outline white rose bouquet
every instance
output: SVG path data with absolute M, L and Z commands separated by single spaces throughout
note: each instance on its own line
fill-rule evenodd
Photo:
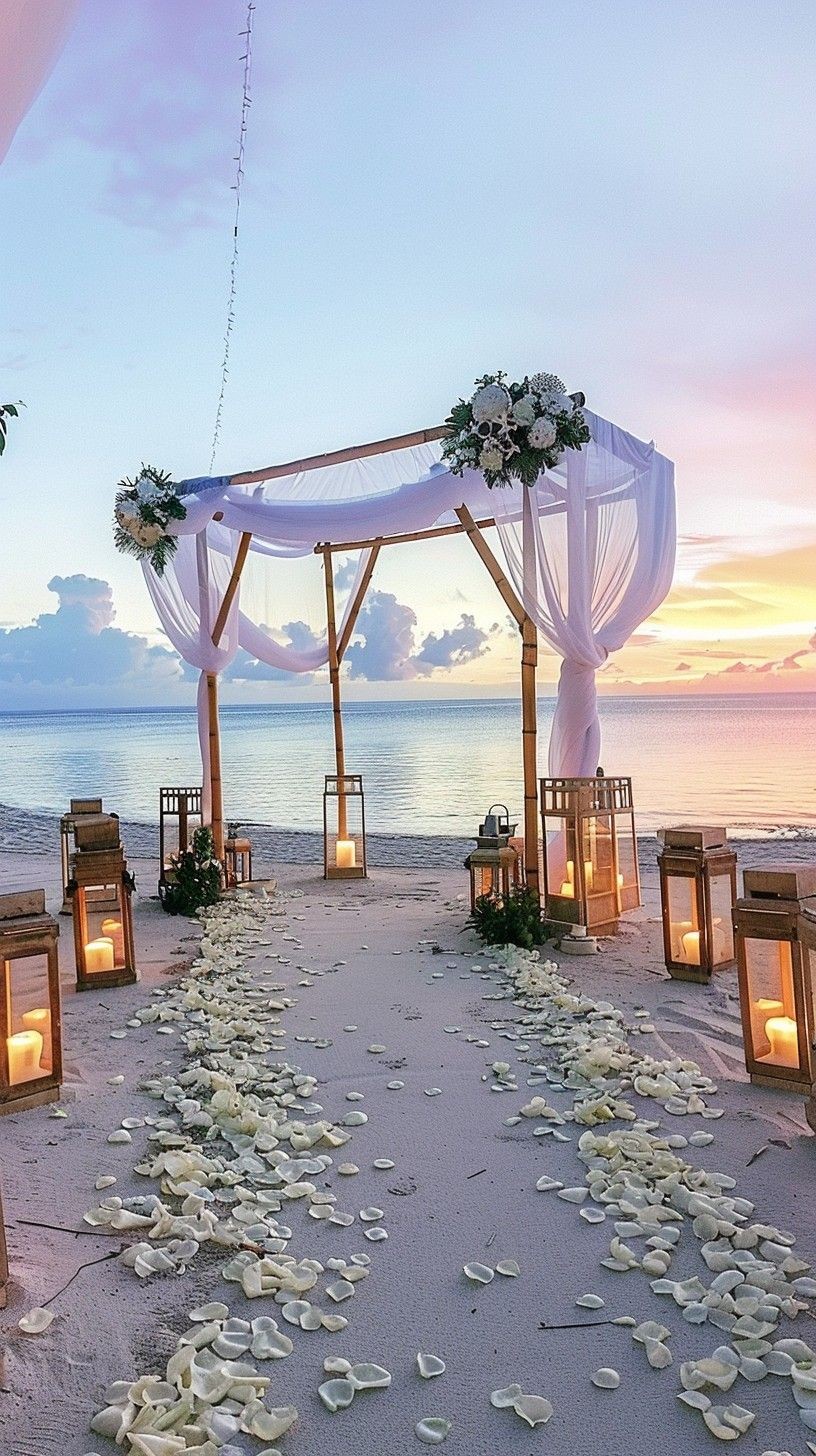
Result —
M 115 517 L 114 538 L 117 549 L 140 559 L 148 558 L 159 576 L 163 575 L 164 569 L 177 548 L 176 538 L 167 534 L 167 526 L 171 520 L 183 520 L 187 514 L 169 474 L 143 464 L 140 476 L 135 480 L 123 479 L 119 485 L 115 501 Z
M 556 466 L 566 448 L 580 449 L 591 437 L 581 408 L 584 396 L 566 394 L 563 382 L 552 374 L 539 373 L 518 383 L 507 382 L 505 373 L 500 371 L 477 380 L 477 390 L 468 401 L 459 399 L 446 421 L 449 433 L 442 446 L 442 453 L 453 473 L 461 475 L 465 469 L 482 469 L 488 487 L 510 485 L 513 476 L 531 487 L 544 469 Z

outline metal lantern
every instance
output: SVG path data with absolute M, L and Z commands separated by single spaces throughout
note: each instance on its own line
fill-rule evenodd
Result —
M 72 877 L 70 885 L 74 931 L 77 990 L 125 985 L 139 980 L 135 962 L 131 898 L 135 882 L 128 871 L 121 843 L 95 844 L 90 848 L 79 847 L 72 858 Z M 104 836 L 97 830 L 92 837 L 97 841 Z M 82 830 L 78 837 L 85 837 Z
M 367 874 L 364 795 L 361 775 L 325 775 L 323 801 L 324 827 L 324 878 L 364 878 Z
M 58 922 L 45 912 L 45 891 L 37 890 L 0 895 L 0 965 L 3 971 L 0 992 L 0 1114 L 56 1100 L 62 1079 L 61 1016 L 57 939 L 59 932 Z
M 60 914 L 71 914 L 71 906 L 67 888 L 70 877 L 70 857 L 72 850 L 77 820 L 81 818 L 85 824 L 103 817 L 109 818 L 118 816 L 103 815 L 102 798 L 71 798 L 69 812 L 60 817 L 61 874 L 63 891 L 63 901 Z
M 159 896 L 163 900 L 165 887 L 175 877 L 174 860 L 179 854 L 189 849 L 194 831 L 202 826 L 202 789 L 198 787 L 177 788 L 164 786 L 160 791 L 159 819 L 160 859 Z
M 641 905 L 639 870 L 631 778 L 598 775 L 590 778 L 546 778 L 540 782 L 546 916 L 550 921 L 583 926 L 592 934 L 614 933 L 620 915 Z
M 487 897 L 499 904 L 510 897 L 511 889 L 518 889 L 523 882 L 522 853 L 519 849 L 519 841 L 513 840 L 517 824 L 512 822 L 506 805 L 497 803 L 491 805 L 480 824 L 476 840 L 477 848 L 466 857 L 465 866 L 470 872 L 470 896 L 471 912 L 475 909 L 477 899 Z
M 752 1083 L 808 1094 L 816 1078 L 813 1044 L 816 1028 L 812 959 L 816 946 L 816 866 L 791 863 L 744 871 L 744 896 L 737 901 L 733 914 L 736 943 L 741 1014 L 746 1064 Z
M 235 888 L 239 885 L 252 880 L 252 844 L 250 839 L 246 837 L 231 836 L 224 840 L 225 868 L 225 881 L 227 889 Z
M 733 966 L 735 960 L 732 911 L 736 898 L 736 853 L 728 847 L 726 831 L 722 827 L 681 825 L 661 831 L 662 847 L 658 854 L 665 963 L 672 977 L 697 982 L 709 982 L 713 971 Z

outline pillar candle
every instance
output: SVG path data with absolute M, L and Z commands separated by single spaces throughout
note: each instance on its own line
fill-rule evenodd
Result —
M 49 1008 L 36 1008 L 22 1013 L 23 1026 L 28 1030 L 34 1030 L 42 1036 L 43 1046 L 40 1061 L 43 1069 L 48 1071 L 52 1070 L 52 1053 L 51 1014 Z
M 796 1021 L 786 1016 L 769 1017 L 765 1024 L 765 1032 L 770 1043 L 770 1050 L 763 1059 L 789 1067 L 797 1067 L 799 1063 L 798 1034 Z
M 562 897 L 574 899 L 575 897 L 575 892 L 573 883 L 569 880 L 562 882 L 560 893 Z
M 682 943 L 684 934 L 693 928 L 691 921 L 670 922 L 670 924 L 671 951 L 672 959 L 676 961 L 682 960 L 683 956 L 683 947 Z
M 115 965 L 113 940 L 107 937 L 101 937 L 86 944 L 85 949 L 85 967 L 86 973 L 102 972 L 114 970 Z
M 125 961 L 124 950 L 124 941 L 122 925 L 121 921 L 115 918 L 107 918 L 102 921 L 101 928 L 101 937 L 112 940 L 114 951 L 114 961 L 115 965 L 123 966 Z
M 356 865 L 356 846 L 354 840 L 346 840 L 338 839 L 336 843 L 336 864 L 338 868 L 354 868 Z
M 593 888 L 593 864 L 592 860 L 586 860 L 584 863 L 584 867 L 585 889 L 587 893 L 591 892 Z
M 574 861 L 568 860 L 566 864 L 566 875 L 567 881 L 570 885 L 574 885 Z
M 7 1045 L 9 1068 L 9 1083 L 14 1086 L 41 1076 L 40 1059 L 43 1047 L 43 1037 L 37 1030 L 29 1029 L 16 1033 L 7 1038 Z
M 683 960 L 687 963 L 694 965 L 700 965 L 701 961 L 700 938 L 700 932 L 695 930 L 690 930 L 682 935 Z

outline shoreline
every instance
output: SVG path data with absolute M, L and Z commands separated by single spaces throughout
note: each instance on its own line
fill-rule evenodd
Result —
M 475 845 L 475 836 L 369 831 L 366 840 L 371 867 L 392 868 L 462 868 L 464 859 Z M 279 864 L 298 866 L 321 866 L 323 855 L 323 830 L 282 828 L 259 822 L 241 821 L 240 828 L 252 840 L 254 861 L 258 867 Z M 0 804 L 0 854 L 26 856 L 59 855 L 59 815 Z M 816 852 L 816 828 L 800 825 L 775 825 L 752 828 L 740 826 L 728 834 L 728 843 L 744 857 L 755 861 L 757 850 L 767 846 L 779 846 L 775 856 L 804 861 Z M 130 860 L 157 860 L 158 856 L 158 821 L 121 820 L 121 838 Z M 653 863 L 659 846 L 655 831 L 640 831 L 637 837 L 641 867 Z

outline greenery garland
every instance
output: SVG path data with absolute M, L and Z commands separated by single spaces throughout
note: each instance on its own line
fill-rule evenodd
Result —
M 17 418 L 19 415 L 19 409 L 24 407 L 22 400 L 15 403 L 11 403 L 0 405 L 0 456 L 4 452 L 7 440 L 8 418 Z
M 158 575 L 162 576 L 177 547 L 176 537 L 166 534 L 169 521 L 183 521 L 187 513 L 170 475 L 152 466 L 143 464 L 139 475 L 134 481 L 126 478 L 119 482 L 115 499 L 114 520 L 114 542 L 119 551 L 141 560 L 148 559 Z
M 510 485 L 514 476 L 527 486 L 533 486 L 543 470 L 557 465 L 566 449 L 579 449 L 592 438 L 581 409 L 584 397 L 568 395 L 561 380 L 556 375 L 540 373 L 517 382 L 508 382 L 505 372 L 498 371 L 476 380 L 477 390 L 469 400 L 459 400 L 446 420 L 449 433 L 442 446 L 442 453 L 454 474 L 462 475 L 466 469 L 481 469 L 488 488 Z

